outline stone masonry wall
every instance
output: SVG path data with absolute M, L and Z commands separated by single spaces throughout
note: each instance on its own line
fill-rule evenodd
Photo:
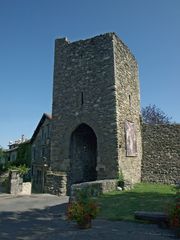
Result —
M 180 124 L 174 125 L 147 125 L 143 124 L 142 127 L 143 150 L 142 169 L 142 181 L 149 182 L 156 182 L 172 184 L 180 182 Z
M 52 162 L 51 166 L 53 170 L 63 171 L 68 172 L 70 166 L 69 149 L 71 134 L 81 123 L 84 123 L 91 127 L 95 133 L 97 138 L 97 179 L 114 178 L 117 176 L 118 168 L 117 136 L 116 111 L 116 101 L 114 87 L 115 83 L 114 76 L 113 37 L 113 34 L 109 33 L 89 39 L 70 43 L 65 39 L 57 39 L 55 45 L 55 56 L 54 77 L 52 123 L 52 147 L 51 158 Z M 82 93 L 83 95 L 83 104 L 82 101 Z
M 104 193 L 110 192 L 111 191 L 115 191 L 117 188 L 117 180 L 109 179 L 110 180 L 106 179 L 107 180 L 101 180 L 89 182 L 86 182 L 78 184 L 73 184 L 71 187 L 71 191 L 70 202 L 72 199 L 72 201 L 76 199 L 76 195 L 77 195 L 79 191 L 85 190 L 89 195 L 90 196 L 96 197 Z
M 22 190 L 23 180 L 23 178 L 22 178 L 17 170 L 11 170 L 9 173 L 9 186 L 10 184 L 9 188 L 10 194 L 18 195 Z
M 140 181 L 141 177 L 141 169 L 142 147 L 141 138 L 140 115 L 140 94 L 138 72 L 138 66 L 136 61 L 134 57 L 128 48 L 115 34 L 113 40 L 114 48 L 115 80 L 116 103 L 117 125 L 118 147 L 118 155 L 119 169 L 122 171 L 124 178 L 128 183 L 133 184 Z M 127 156 L 126 151 L 125 121 L 133 123 L 135 127 L 137 144 L 137 154 L 134 156 Z
M 66 190 L 67 178 L 66 173 L 58 172 L 47 171 L 46 176 L 46 178 L 44 188 L 44 192 L 60 196 L 65 196 L 66 194 Z

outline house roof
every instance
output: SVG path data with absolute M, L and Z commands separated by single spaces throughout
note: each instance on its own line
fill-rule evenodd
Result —
M 31 138 L 31 144 L 33 142 L 39 131 L 42 125 L 45 121 L 46 119 L 51 120 L 52 118 L 52 116 L 50 114 L 44 113 L 41 118 L 33 134 Z

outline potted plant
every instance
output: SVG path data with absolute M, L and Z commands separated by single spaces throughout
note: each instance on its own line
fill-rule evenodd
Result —
M 175 232 L 178 237 L 180 237 L 180 192 L 178 191 L 177 190 L 176 196 L 173 202 L 170 203 L 168 209 L 169 222 L 170 226 Z
M 91 198 L 87 192 L 88 191 L 80 190 L 76 195 L 76 199 L 68 204 L 67 215 L 68 220 L 73 220 L 77 222 L 79 228 L 83 229 L 90 228 L 92 219 L 96 218 L 97 215 L 99 211 L 99 208 L 95 200 Z

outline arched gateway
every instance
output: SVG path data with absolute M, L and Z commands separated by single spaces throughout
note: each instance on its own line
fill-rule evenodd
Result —
M 97 164 L 97 139 L 95 134 L 91 127 L 83 123 L 84 124 L 79 125 L 73 132 L 71 136 L 70 145 L 70 184 L 96 180 L 97 178 L 96 166 Z

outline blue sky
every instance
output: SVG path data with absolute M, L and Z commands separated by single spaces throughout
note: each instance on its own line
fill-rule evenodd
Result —
M 0 0 L 0 103 L 0 145 L 6 148 L 9 141 L 18 139 L 23 133 L 27 138 L 31 137 L 44 111 L 51 113 L 52 97 L 53 69 L 54 57 L 54 40 L 59 37 L 66 37 L 71 41 L 87 38 L 107 32 L 116 32 L 119 36 L 131 50 L 138 62 L 139 66 L 139 73 L 141 92 L 141 105 L 146 106 L 150 104 L 155 104 L 171 117 L 175 121 L 180 123 L 180 112 L 179 108 L 180 102 L 180 0 L 174 0 L 67 0 Z

